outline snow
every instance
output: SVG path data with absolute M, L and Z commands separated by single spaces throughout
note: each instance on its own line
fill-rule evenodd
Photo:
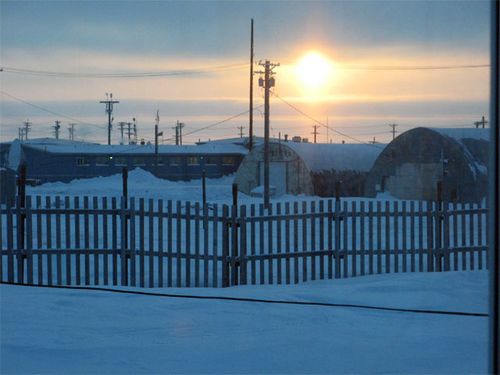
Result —
M 213 300 L 200 300 L 117 294 L 106 292 L 36 288 L 1 285 L 1 373 L 215 373 L 485 373 L 487 369 L 487 341 L 488 318 L 482 317 L 420 314 L 331 307 L 283 305 Z M 249 286 L 226 289 L 156 289 L 152 291 L 163 293 L 240 297 L 356 304 L 368 304 L 380 306 L 487 313 L 487 272 L 452 272 L 416 274 L 381 275 L 339 280 L 313 282 L 295 286 Z
M 287 373 L 483 373 L 487 372 L 488 318 L 482 317 L 419 314 L 358 309 L 170 298 L 117 294 L 106 292 L 36 288 L 1 285 L 0 358 L 0 373 Z M 201 288 L 183 288 L 145 289 L 153 292 L 210 296 L 222 296 L 371 305 L 389 307 L 443 310 L 484 313 L 488 311 L 488 275 L 486 271 L 384 274 L 336 280 L 325 280 L 292 285 L 239 286 L 225 289 Z M 158 179 L 144 170 L 136 169 L 129 172 L 129 196 L 201 201 L 201 180 L 178 182 Z M 31 195 L 84 195 L 121 196 L 121 175 L 49 184 L 26 188 Z M 207 179 L 207 198 L 210 203 L 230 203 L 233 175 L 217 179 Z M 319 197 L 283 196 L 272 201 L 315 200 Z M 253 198 L 240 194 L 239 203 L 261 203 L 263 198 Z M 377 199 L 394 199 L 388 195 Z
M 460 142 L 463 139 L 471 139 L 489 141 L 490 129 L 484 128 L 430 128 L 428 129 L 447 137 L 452 138 Z
M 111 155 L 124 154 L 151 154 L 155 152 L 155 148 L 153 144 L 137 145 L 105 145 L 92 143 L 78 142 L 63 143 L 53 142 L 33 142 L 26 145 L 29 147 L 53 153 L 75 153 L 98 154 L 107 154 Z M 167 145 L 158 145 L 158 151 L 161 155 L 169 153 L 174 154 L 205 153 L 209 154 L 216 153 L 228 153 L 247 154 L 247 149 L 240 145 L 229 143 L 210 142 L 202 145 L 187 145 L 183 146 Z
M 292 149 L 302 158 L 309 169 L 314 172 L 319 172 L 333 169 L 339 171 L 353 170 L 357 171 L 366 172 L 370 170 L 379 154 L 383 151 L 385 145 L 359 144 L 316 144 L 308 143 L 289 142 L 281 144 Z

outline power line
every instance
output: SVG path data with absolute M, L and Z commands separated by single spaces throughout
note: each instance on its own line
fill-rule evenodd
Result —
M 99 73 L 81 72 L 83 73 L 71 72 L 50 71 L 26 69 L 11 67 L 3 67 L 2 72 L 23 75 L 39 76 L 63 78 L 142 78 L 157 77 L 180 76 L 198 75 L 216 72 L 221 72 L 225 71 L 243 69 L 248 67 L 248 63 L 240 64 L 233 64 L 209 67 L 193 69 L 183 69 L 163 71 L 153 72 L 136 72 L 114 73 Z
M 296 111 L 312 121 L 338 134 L 342 136 L 350 139 L 362 144 L 367 144 L 375 146 L 371 143 L 365 142 L 349 135 L 332 128 L 320 121 L 314 118 L 292 104 L 287 101 L 283 98 L 274 92 L 273 91 L 273 95 L 274 95 L 284 103 Z M 378 148 L 382 148 L 383 147 L 374 146 Z
M 22 99 L 17 97 L 2 90 L 0 90 L 0 93 L 20 102 L 38 109 L 51 114 L 68 119 L 74 122 L 85 125 L 92 126 L 97 128 L 102 129 L 106 128 L 106 126 L 89 123 L 82 121 L 66 115 L 56 112 L 38 105 L 34 104 Z

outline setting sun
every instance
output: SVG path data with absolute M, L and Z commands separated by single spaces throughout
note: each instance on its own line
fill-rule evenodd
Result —
M 304 88 L 309 91 L 317 91 L 325 88 L 331 79 L 333 71 L 333 65 L 327 58 L 316 52 L 310 52 L 300 59 L 296 66 L 296 73 L 297 77 Z

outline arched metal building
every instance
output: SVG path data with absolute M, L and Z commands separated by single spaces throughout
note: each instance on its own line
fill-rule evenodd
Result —
M 450 201 L 472 202 L 482 200 L 487 194 L 487 176 L 489 129 L 433 128 L 418 127 L 410 130 L 402 134 L 390 143 L 378 157 L 366 180 L 366 196 L 373 196 L 380 192 L 387 192 L 398 199 L 423 200 L 435 200 L 438 196 L 438 182 L 442 187 L 442 199 Z
M 270 147 L 270 181 L 271 189 L 277 195 L 289 194 L 296 195 L 300 194 L 326 196 L 334 196 L 336 183 L 340 183 L 340 196 L 362 196 L 364 192 L 364 179 L 384 146 L 379 144 L 319 144 L 292 142 L 271 142 Z M 264 170 L 264 145 L 258 145 L 243 160 L 235 176 L 239 191 L 249 195 L 257 191 L 262 190 Z

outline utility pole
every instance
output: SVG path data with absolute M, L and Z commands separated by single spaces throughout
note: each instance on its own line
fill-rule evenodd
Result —
M 264 131 L 265 129 L 264 136 L 264 204 L 265 208 L 269 208 L 269 159 L 269 148 L 270 110 L 269 102 L 270 96 L 270 88 L 275 86 L 275 82 L 273 69 L 279 65 L 279 63 L 273 63 L 268 60 L 258 62 L 259 65 L 264 67 L 264 71 L 256 72 L 260 74 L 264 74 L 264 78 L 260 77 L 259 80 L 259 86 L 264 88 Z
M 134 144 L 137 144 L 138 135 L 137 124 L 136 120 L 137 119 L 133 118 L 133 126 L 134 140 Z
M 253 77 L 254 73 L 253 72 L 254 44 L 254 21 L 252 17 L 251 22 L 251 35 L 250 58 L 250 83 L 249 106 L 249 150 L 251 151 L 253 147 Z
M 489 122 L 487 121 L 486 121 L 484 116 L 482 116 L 482 120 L 480 121 L 474 122 L 474 126 L 475 124 L 476 128 L 479 128 L 480 125 L 482 125 L 482 128 L 485 128 L 485 125 Z
M 75 125 L 77 124 L 73 123 L 70 123 L 69 126 L 68 130 L 69 132 L 69 140 L 74 140 L 75 130 Z
M 55 139 L 57 139 L 58 141 L 59 137 L 59 133 L 61 126 L 60 124 L 61 122 L 57 120 L 56 119 L 55 124 L 53 127 L 54 129 L 54 133 Z
M 395 139 L 395 135 L 397 131 L 395 129 L 398 125 L 394 123 L 393 124 L 389 124 L 389 127 L 393 128 L 392 129 L 391 134 L 392 132 L 393 138 L 392 137 L 393 141 Z
M 246 127 L 242 126 L 240 126 L 236 128 L 240 130 L 239 131 L 240 138 L 243 138 L 243 129 Z
M 182 145 L 182 129 L 185 125 L 185 123 L 179 122 L 178 119 L 175 127 L 176 135 L 175 140 L 176 138 L 176 145 Z
M 131 140 L 132 129 L 131 127 L 132 123 L 130 122 L 128 122 L 127 125 L 127 129 L 128 143 L 130 146 Z
M 119 101 L 113 100 L 113 95 L 111 92 L 110 94 L 106 93 L 106 100 L 104 101 L 100 101 L 100 103 L 102 103 L 106 104 L 106 112 L 108 115 L 108 145 L 112 144 L 111 143 L 111 137 L 112 119 L 113 105 L 119 103 Z
M 124 141 L 124 128 L 126 124 L 125 122 L 119 122 L 118 125 L 120 129 L 121 138 L 120 139 L 120 144 L 123 145 Z
M 158 174 L 158 137 L 163 134 L 163 132 L 159 133 L 158 131 L 160 118 L 159 115 L 159 110 L 157 110 L 157 112 L 155 122 L 155 173 Z
M 25 128 L 21 128 L 23 127 L 19 128 L 18 129 L 18 137 L 20 141 L 23 141 L 24 140 Z
M 24 128 L 23 132 L 24 134 L 24 140 L 28 140 L 28 135 L 31 129 L 32 123 L 28 120 L 24 122 L 23 121 Z
M 314 144 L 318 143 L 317 142 L 317 134 L 319 134 L 318 130 L 317 132 L 318 125 L 314 124 L 316 125 L 313 125 L 313 128 L 314 130 L 312 134 L 314 135 Z

